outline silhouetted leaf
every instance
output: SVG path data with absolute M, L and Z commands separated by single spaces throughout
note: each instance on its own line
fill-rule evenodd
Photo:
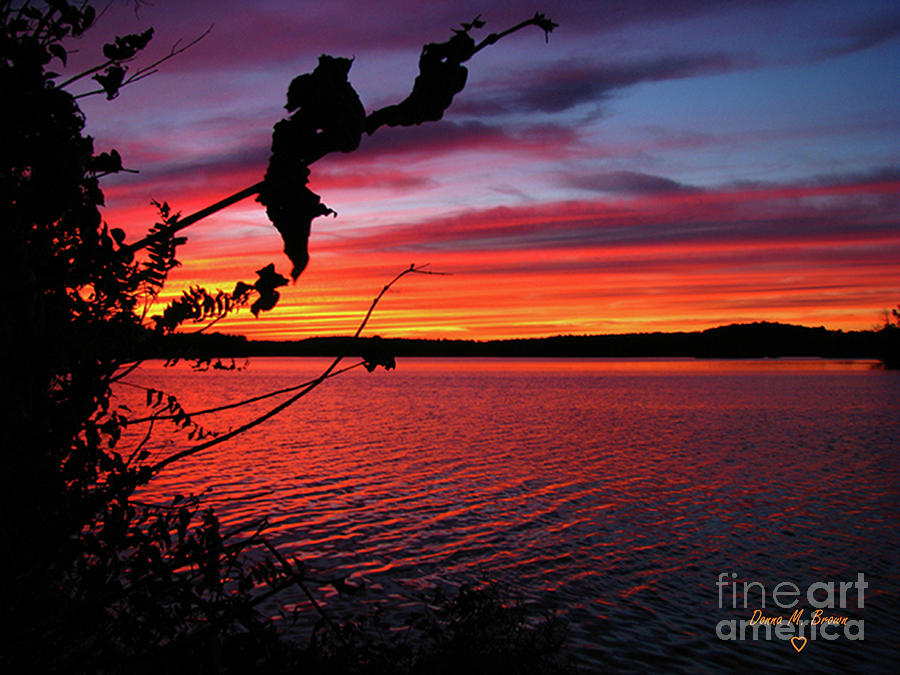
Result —
M 388 348 L 386 342 L 377 336 L 366 341 L 364 349 L 361 355 L 365 367 L 368 372 L 373 372 L 378 366 L 382 366 L 386 370 L 393 370 L 396 366 L 395 358 L 393 354 Z
M 461 64 L 474 54 L 475 42 L 466 31 L 457 31 L 450 40 L 442 43 L 429 43 L 423 47 L 419 61 L 419 74 L 416 78 L 410 95 L 401 103 L 383 108 L 370 114 L 366 121 L 366 132 L 371 135 L 379 126 L 413 126 L 428 121 L 440 120 L 456 94 L 463 89 L 467 78 L 467 69 Z
M 253 287 L 247 284 L 242 281 L 238 281 L 232 294 L 232 298 L 235 300 L 240 300 L 244 298 L 249 292 Z
M 279 293 L 273 291 L 273 292 L 266 294 L 262 294 L 252 303 L 250 308 L 254 316 L 258 316 L 259 312 L 271 310 L 276 305 L 280 295 Z
M 104 73 L 95 75 L 92 79 L 96 80 L 100 84 L 104 90 L 108 100 L 112 100 L 118 96 L 119 90 L 124 78 L 125 70 L 122 66 L 114 65 L 108 68 Z
M 119 61 L 127 60 L 133 57 L 137 52 L 145 47 L 153 36 L 154 29 L 150 28 L 142 34 L 130 34 L 123 37 L 116 37 L 113 43 L 108 43 L 103 46 L 102 50 L 103 54 L 108 60 Z
M 270 263 L 262 269 L 255 271 L 259 278 L 254 285 L 260 292 L 271 290 L 277 287 L 286 286 L 289 282 L 285 277 L 275 271 L 274 263 Z
M 58 57 L 64 66 L 67 61 L 67 51 L 61 45 L 57 43 L 53 43 L 48 46 L 48 50 L 52 55 Z
M 273 262 L 256 272 L 259 278 L 254 285 L 260 296 L 252 304 L 250 310 L 257 317 L 260 311 L 266 311 L 272 309 L 277 302 L 280 296 L 274 289 L 288 284 L 288 280 L 283 276 L 276 272 Z
M 357 94 L 347 79 L 352 60 L 321 55 L 315 71 L 294 78 L 288 90 L 286 108 L 294 113 L 289 119 L 279 121 L 274 128 L 270 161 L 258 200 L 266 206 L 267 215 L 282 237 L 285 252 L 293 264 L 291 275 L 295 281 L 308 264 L 308 241 L 312 220 L 319 216 L 335 214 L 307 186 L 309 175 L 308 165 L 330 152 L 350 152 L 358 147 L 365 124 L 365 112 Z
M 73 34 L 78 35 L 84 32 L 87 28 L 91 26 L 96 16 L 96 11 L 92 6 L 88 5 L 85 8 L 82 14 L 81 21 L 77 26 L 73 26 Z
M 114 149 L 109 152 L 104 152 L 91 158 L 89 165 L 90 169 L 99 173 L 115 173 L 121 171 L 123 167 L 121 155 Z
M 545 32 L 545 42 L 549 41 L 549 34 L 559 25 L 554 22 L 539 12 L 533 17 L 532 21 Z

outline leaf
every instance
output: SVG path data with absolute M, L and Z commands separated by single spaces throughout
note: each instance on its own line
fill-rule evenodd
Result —
M 280 297 L 280 293 L 273 291 L 266 294 L 262 294 L 252 303 L 250 308 L 255 317 L 258 317 L 259 311 L 267 311 L 273 309 Z
M 250 310 L 257 317 L 260 311 L 267 311 L 272 309 L 278 301 L 280 294 L 273 289 L 289 284 L 286 278 L 275 271 L 274 263 L 269 264 L 256 272 L 259 277 L 254 286 L 260 296 L 252 304 Z
M 267 215 L 282 237 L 285 253 L 294 265 L 290 275 L 296 280 L 308 264 L 308 241 L 312 220 L 322 215 L 334 215 L 334 211 L 322 203 L 320 197 L 307 187 L 309 176 L 308 164 L 331 152 L 349 152 L 358 148 L 365 125 L 365 111 L 357 94 L 346 78 L 353 60 L 322 55 L 314 71 L 295 77 L 288 90 L 286 108 L 293 113 L 289 120 L 280 120 L 274 128 L 270 161 L 258 200 L 266 206 Z
M 122 66 L 114 65 L 108 68 L 104 73 L 96 75 L 92 78 L 98 82 L 105 91 L 108 100 L 112 100 L 118 96 L 119 89 L 124 79 L 125 70 Z
M 382 366 L 386 370 L 393 370 L 396 366 L 395 358 L 393 354 L 388 348 L 386 342 L 377 336 L 367 340 L 361 356 L 364 362 L 364 366 L 368 372 L 373 372 L 378 366 Z
M 92 171 L 99 173 L 117 173 L 123 170 L 121 155 L 114 149 L 109 152 L 104 152 L 91 158 L 89 166 Z
M 419 61 L 419 74 L 416 78 L 410 95 L 400 103 L 380 109 L 369 115 L 366 121 L 366 133 L 371 134 L 383 124 L 391 127 L 419 125 L 424 122 L 440 120 L 452 102 L 454 95 L 464 88 L 468 70 L 462 65 L 475 51 L 475 43 L 467 31 L 456 31 L 452 38 L 446 42 L 426 44 L 422 50 Z
M 231 296 L 233 300 L 238 301 L 243 300 L 249 292 L 253 287 L 249 285 L 242 281 L 238 281 L 233 292 Z
M 480 14 L 471 22 L 464 22 L 461 24 L 465 32 L 467 32 L 474 28 L 481 28 L 485 25 L 485 21 L 481 20 Z
M 332 57 L 323 53 L 319 58 L 317 66 L 313 71 L 296 77 L 288 87 L 286 109 L 294 113 L 289 122 L 297 130 L 296 139 L 300 142 L 288 151 L 296 153 L 307 165 L 324 154 L 336 151 L 351 152 L 359 146 L 365 122 L 365 111 L 358 95 L 348 80 L 348 74 L 352 64 L 352 59 Z
M 48 51 L 54 56 L 60 59 L 64 66 L 67 62 L 67 51 L 61 45 L 57 43 L 53 43 L 48 46 Z
M 73 34 L 78 35 L 84 32 L 89 27 L 90 27 L 94 20 L 96 15 L 96 11 L 92 6 L 88 5 L 84 10 L 81 22 L 78 26 L 73 28 Z
M 130 34 L 123 37 L 115 37 L 114 42 L 105 44 L 102 49 L 103 54 L 107 59 L 115 61 L 122 61 L 130 59 L 139 51 L 146 47 L 153 35 L 154 29 L 150 28 L 141 34 Z
M 558 27 L 558 24 L 549 19 L 538 11 L 532 19 L 533 22 L 545 32 L 545 42 L 549 42 L 549 35 L 554 29 Z
M 290 282 L 285 277 L 275 271 L 274 263 L 270 263 L 262 269 L 255 271 L 259 278 L 254 285 L 260 292 L 287 285 Z

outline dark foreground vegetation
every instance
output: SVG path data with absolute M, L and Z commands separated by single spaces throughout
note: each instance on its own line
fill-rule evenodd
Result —
M 0 578 L 3 635 L 0 670 L 5 673 L 262 673 L 545 672 L 555 670 L 562 632 L 558 621 L 529 619 L 514 603 L 486 589 L 464 589 L 403 620 L 403 632 L 389 630 L 361 610 L 362 618 L 328 616 L 315 600 L 323 584 L 301 562 L 284 558 L 266 538 L 265 521 L 230 531 L 197 496 L 172 495 L 164 504 L 144 504 L 132 495 L 174 462 L 236 437 L 242 429 L 213 437 L 191 422 L 175 397 L 148 391 L 146 411 L 116 407 L 111 395 L 157 341 L 191 323 L 205 325 L 245 306 L 257 316 L 273 307 L 286 280 L 271 264 L 228 292 L 197 289 L 193 299 L 174 301 L 157 317 L 144 316 L 163 288 L 183 238 L 175 233 L 241 198 L 257 195 L 283 242 L 295 279 L 303 270 L 311 220 L 331 212 L 307 186 L 309 165 L 330 152 L 349 152 L 377 128 L 436 121 L 465 83 L 464 61 L 513 30 L 535 25 L 549 34 L 555 25 L 540 14 L 477 44 L 469 33 L 484 24 L 478 19 L 456 31 L 448 42 L 426 45 L 412 93 L 400 103 L 367 115 L 347 78 L 351 59 L 322 56 L 315 71 L 295 78 L 288 93 L 289 118 L 276 123 L 269 168 L 263 181 L 184 219 L 164 202 L 157 205 L 159 221 L 136 243 L 102 220 L 102 176 L 127 170 L 115 149 L 100 151 L 84 132 L 85 121 L 77 100 L 91 95 L 112 99 L 188 47 L 174 47 L 163 59 L 141 65 L 137 61 L 154 31 L 116 37 L 104 45 L 94 65 L 79 73 L 64 75 L 73 39 L 90 29 L 98 15 L 88 3 L 54 0 L 34 3 L 0 0 L 0 250 L 6 275 L 0 302 L 0 365 L 6 398 L 0 423 L 3 572 Z M 309 600 L 311 638 L 301 643 L 284 641 L 260 607 L 288 587 L 301 590 Z M 298 400 L 337 369 L 339 358 L 315 382 L 298 385 L 296 394 L 241 429 L 268 420 Z M 163 458 L 148 452 L 148 440 L 161 425 L 175 433 L 176 450 Z M 364 360 L 368 367 L 392 365 L 389 355 L 375 354 Z M 136 427 L 141 442 L 125 441 Z
M 473 340 L 429 340 L 425 339 L 324 337 L 290 341 L 261 341 L 225 334 L 175 335 L 147 343 L 148 355 L 157 358 L 187 357 L 202 358 L 242 358 L 250 356 L 334 356 L 338 354 L 364 354 L 380 350 L 397 356 L 418 357 L 662 357 L 741 358 L 815 357 L 830 358 L 883 359 L 886 365 L 896 364 L 899 328 L 890 325 L 878 331 L 839 331 L 775 323 L 760 322 L 724 326 L 696 332 L 651 333 L 604 335 L 567 335 L 542 338 L 477 341 Z

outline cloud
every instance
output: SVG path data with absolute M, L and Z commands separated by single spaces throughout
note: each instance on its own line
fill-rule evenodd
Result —
M 360 148 L 351 155 L 332 154 L 328 160 L 340 163 L 371 160 L 380 157 L 402 155 L 427 155 L 433 157 L 447 152 L 473 150 L 544 150 L 551 146 L 557 150 L 579 143 L 578 131 L 568 126 L 553 124 L 530 125 L 515 127 L 508 127 L 476 121 L 464 121 L 442 120 L 435 123 L 427 123 L 420 126 L 391 128 L 383 127 L 370 137 L 364 137 Z
M 900 36 L 900 12 L 889 15 L 871 18 L 857 24 L 843 31 L 839 38 L 840 44 L 826 48 L 821 52 L 825 56 L 837 56 L 865 50 L 880 45 Z
M 434 185 L 435 181 L 431 178 L 412 171 L 383 169 L 373 170 L 329 170 L 315 169 L 311 175 L 310 186 L 316 192 L 323 192 L 336 189 L 382 189 L 396 191 L 420 189 Z
M 546 253 L 594 246 L 608 249 L 678 245 L 727 247 L 731 246 L 791 243 L 830 246 L 887 240 L 898 242 L 898 181 L 846 183 L 830 185 L 816 184 L 815 180 L 797 184 L 698 191 L 672 186 L 667 179 L 639 174 L 608 174 L 632 190 L 627 200 L 572 201 L 486 209 L 466 209 L 445 217 L 348 236 L 340 241 L 323 242 L 323 246 L 349 252 L 356 250 L 391 252 L 405 251 L 436 252 L 539 250 Z M 650 190 L 656 184 L 664 189 Z
M 588 191 L 632 195 L 642 195 L 661 194 L 679 192 L 697 192 L 698 188 L 661 176 L 629 171 L 615 171 L 595 173 L 573 172 L 564 176 L 563 182 L 566 186 Z
M 877 167 L 867 171 L 844 173 L 831 174 L 816 176 L 811 182 L 824 185 L 867 185 L 889 183 L 900 184 L 900 167 L 896 166 L 885 166 L 881 167 Z
M 521 75 L 505 82 L 496 83 L 493 95 L 489 92 L 475 100 L 461 102 L 457 108 L 459 112 L 471 115 L 485 115 L 528 112 L 558 113 L 586 103 L 595 103 L 603 101 L 616 91 L 645 82 L 653 82 L 728 72 L 749 65 L 751 60 L 719 52 L 705 54 L 681 55 L 665 55 L 657 58 L 618 64 L 590 63 L 571 63 Z

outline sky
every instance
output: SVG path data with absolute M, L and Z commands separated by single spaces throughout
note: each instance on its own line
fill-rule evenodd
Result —
M 104 178 L 104 220 L 136 239 L 155 221 L 154 198 L 186 215 L 262 179 L 267 164 L 273 124 L 285 117 L 286 87 L 295 76 L 313 70 L 321 53 L 354 58 L 349 77 L 368 112 L 403 99 L 410 92 L 422 44 L 449 39 L 452 28 L 479 15 L 487 24 L 475 37 L 502 30 L 541 11 L 560 25 L 546 41 L 536 27 L 517 32 L 472 57 L 467 84 L 440 121 L 409 128 L 380 128 L 355 153 L 330 155 L 312 165 L 310 185 L 338 215 L 314 220 L 309 265 L 297 282 L 283 289 L 279 306 L 255 319 L 248 310 L 218 323 L 216 330 L 265 340 L 352 334 L 383 284 L 412 263 L 447 275 L 406 277 L 382 299 L 366 334 L 439 338 L 492 338 L 687 330 L 765 320 L 849 330 L 875 328 L 900 300 L 900 12 L 896 2 L 611 0 L 607 1 L 380 2 L 280 0 L 195 2 L 156 0 L 151 3 L 113 2 L 70 58 L 70 71 L 95 63 L 103 40 L 155 27 L 143 64 L 213 27 L 207 37 L 110 101 L 95 95 L 80 100 L 97 151 L 117 148 L 126 166 L 140 171 Z M 185 230 L 188 237 L 162 299 L 170 299 L 190 284 L 229 290 L 271 262 L 286 277 L 292 267 L 261 205 L 250 198 Z M 73 93 L 93 88 L 83 79 Z

